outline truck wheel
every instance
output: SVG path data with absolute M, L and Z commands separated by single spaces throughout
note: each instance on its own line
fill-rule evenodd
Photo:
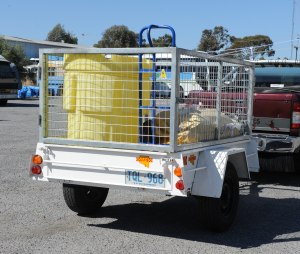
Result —
M 66 203 L 69 208 L 73 211 L 79 213 L 77 214 L 86 215 L 91 214 L 99 210 L 105 201 L 108 193 L 109 188 L 94 187 L 77 185 L 67 184 L 63 184 L 63 195 Z
M 213 231 L 220 232 L 224 231 L 230 228 L 230 227 L 234 221 L 237 211 L 239 200 L 239 182 L 237 174 L 235 169 L 232 164 L 228 164 L 226 170 L 221 196 L 220 198 L 202 197 L 197 197 L 200 205 L 200 219 L 203 225 L 209 229 Z
M 0 102 L 0 106 L 5 106 L 7 103 L 7 99 L 1 99 Z
M 273 153 L 261 152 L 258 154 L 259 156 L 260 172 L 299 172 L 300 160 L 300 154 L 298 153 Z

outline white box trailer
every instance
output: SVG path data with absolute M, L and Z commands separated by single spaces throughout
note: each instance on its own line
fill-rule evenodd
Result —
M 40 51 L 41 75 L 39 130 L 39 142 L 30 164 L 30 175 L 33 180 L 63 183 L 64 198 L 69 208 L 80 214 L 90 214 L 99 209 L 105 201 L 109 188 L 138 189 L 145 191 L 154 191 L 171 196 L 196 197 L 201 205 L 201 217 L 207 226 L 216 231 L 226 230 L 233 222 L 237 211 L 239 195 L 239 179 L 249 179 L 249 171 L 259 171 L 256 143 L 251 140 L 253 80 L 253 65 L 247 62 L 210 56 L 202 53 L 174 47 L 166 48 L 76 49 L 45 49 Z M 214 66 L 212 75 L 216 90 L 211 96 L 199 97 L 196 105 L 189 98 L 180 98 L 180 72 L 193 70 L 199 77 L 203 63 Z M 156 79 L 156 58 L 161 54 L 167 54 L 171 68 L 171 98 L 157 98 L 153 90 Z M 48 94 L 48 80 L 54 71 L 56 77 L 63 77 L 63 82 L 58 95 Z M 226 67 L 229 63 L 236 66 L 236 78 L 229 84 L 223 84 L 226 73 Z M 230 93 L 235 95 L 230 97 L 225 95 Z

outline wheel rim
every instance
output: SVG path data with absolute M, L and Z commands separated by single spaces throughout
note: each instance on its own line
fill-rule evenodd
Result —
M 94 188 L 90 187 L 86 187 L 85 191 L 85 195 L 87 199 L 87 200 L 92 201 L 96 199 L 97 199 L 98 195 L 98 193 Z

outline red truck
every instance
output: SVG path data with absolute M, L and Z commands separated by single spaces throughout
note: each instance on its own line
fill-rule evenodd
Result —
M 252 135 L 256 139 L 261 171 L 286 172 L 291 172 L 300 171 L 300 73 L 300 61 L 282 60 L 261 60 L 259 61 L 254 61 L 255 67 L 255 87 L 253 93 L 253 118 Z M 207 75 L 202 77 L 198 76 L 199 90 L 194 90 L 189 92 L 188 98 L 192 104 L 203 104 L 208 106 L 214 103 L 217 93 L 217 87 L 214 83 L 211 73 L 211 69 L 207 69 Z M 222 106 L 230 104 L 234 105 L 239 104 L 240 110 L 246 109 L 246 102 L 242 96 L 234 91 L 228 91 L 222 94 Z M 226 89 L 226 85 L 233 81 L 235 78 L 234 66 L 228 67 L 223 67 L 223 77 L 222 89 Z M 204 103 L 203 98 L 208 98 Z M 225 112 L 230 114 L 236 112 Z
M 294 172 L 300 169 L 300 115 L 300 61 L 290 60 L 263 60 L 261 61 L 255 61 L 255 74 L 256 80 L 254 93 L 253 114 L 253 135 L 257 140 L 260 162 L 261 171 Z

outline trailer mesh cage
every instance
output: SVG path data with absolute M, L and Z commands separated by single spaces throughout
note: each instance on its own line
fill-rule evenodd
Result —
M 229 139 L 245 139 L 250 133 L 252 106 L 253 66 L 249 63 L 213 57 L 202 53 L 172 47 L 167 48 L 105 49 L 76 50 L 72 49 L 40 50 L 41 74 L 40 110 L 41 118 L 40 139 L 45 143 L 64 144 L 68 145 L 147 150 L 165 152 L 172 152 L 194 147 L 205 146 L 225 142 Z

